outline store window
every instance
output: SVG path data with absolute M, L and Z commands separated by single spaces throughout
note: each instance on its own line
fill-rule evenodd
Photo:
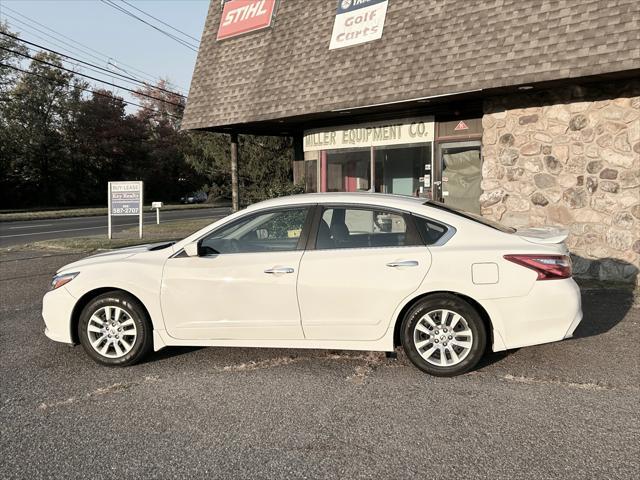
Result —
M 431 143 L 410 145 L 398 145 L 378 147 L 373 147 L 373 153 L 375 160 L 375 176 L 376 186 L 375 191 L 385 193 L 413 196 L 420 196 L 422 192 L 420 187 L 424 185 L 423 177 L 430 167 L 431 161 Z
M 430 167 L 431 162 L 432 148 L 431 143 L 367 147 L 354 149 L 330 150 L 321 152 L 321 161 L 320 176 L 326 183 L 320 191 L 333 192 L 345 192 L 368 191 L 411 196 L 420 196 L 424 191 L 424 176 Z
M 371 164 L 370 157 L 371 153 L 370 148 L 360 148 L 356 149 L 334 150 L 326 151 L 326 192 L 342 192 L 369 191 L 371 183 Z
M 306 132 L 304 138 L 306 191 L 335 192 L 371 191 L 411 196 L 425 196 L 430 191 L 432 152 L 434 133 L 433 117 L 416 118 L 343 127 L 335 129 L 325 129 Z M 314 177 L 310 171 L 315 167 L 317 173 Z

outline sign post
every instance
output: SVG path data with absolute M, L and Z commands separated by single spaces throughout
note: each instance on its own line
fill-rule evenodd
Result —
M 156 211 L 156 224 L 160 224 L 160 208 L 162 208 L 163 204 L 163 202 L 152 202 L 152 209 L 155 209 Z
M 142 239 L 143 235 L 143 181 L 119 181 L 117 182 L 108 182 L 108 238 L 112 240 L 112 216 L 139 216 L 139 238 Z

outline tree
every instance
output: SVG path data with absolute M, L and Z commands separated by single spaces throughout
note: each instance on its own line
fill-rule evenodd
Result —
M 0 204 L 6 204 L 5 197 L 9 197 L 11 193 L 11 180 L 12 162 L 18 146 L 11 133 L 9 114 L 9 104 L 12 98 L 10 91 L 16 83 L 19 73 L 15 68 L 19 68 L 21 57 L 18 53 L 26 53 L 26 48 L 13 38 L 0 34 L 0 71 Z M 7 24 L 0 22 L 0 33 L 16 34 L 10 31 Z
M 20 72 L 15 67 L 19 68 L 22 57 L 20 54 L 26 54 L 28 50 L 25 46 L 15 39 L 5 35 L 0 35 L 0 103 L 4 100 L 7 92 L 15 83 Z M 0 33 L 17 36 L 16 33 L 10 30 L 7 23 L 0 22 Z
M 128 115 L 125 109 L 126 105 L 122 98 L 114 96 L 109 90 L 96 90 L 89 99 L 81 99 L 73 106 L 71 118 L 64 127 L 66 144 L 70 161 L 69 177 L 78 180 L 74 189 L 75 198 L 70 199 L 73 204 L 106 204 L 106 183 L 112 180 L 141 179 L 140 168 L 145 164 L 149 149 L 146 143 L 148 126 L 134 115 Z
M 172 128 L 175 132 L 179 131 L 184 110 L 186 103 L 186 99 L 177 93 L 170 90 L 168 85 L 168 81 L 162 79 L 155 85 L 150 85 L 137 89 L 137 93 L 134 94 L 142 108 L 138 110 L 137 115 L 140 119 L 147 121 L 152 124 L 163 124 Z
M 133 113 L 127 113 L 127 102 L 109 92 L 89 85 L 73 73 L 62 69 L 62 59 L 51 53 L 29 53 L 34 58 L 28 65 L 23 55 L 29 51 L 16 39 L 0 34 L 0 82 L 0 208 L 40 206 L 93 205 L 106 203 L 106 183 L 111 180 L 144 180 L 147 200 L 177 201 L 182 196 L 204 188 L 212 199 L 230 198 L 230 154 L 229 137 L 223 134 L 179 131 L 186 98 L 171 91 L 166 80 L 139 89 L 135 96 L 142 108 Z M 240 200 L 244 204 L 301 190 L 291 184 L 292 147 L 290 139 L 282 137 L 257 137 L 241 134 L 239 153 Z M 0 24 L 0 31 L 8 32 L 6 24 Z
M 185 98 L 170 91 L 166 80 L 160 80 L 155 86 L 148 85 L 142 88 L 138 89 L 138 93 L 134 95 L 143 107 L 136 112 L 136 117 L 147 125 L 147 144 L 149 148 L 146 162 L 141 168 L 146 185 L 145 190 L 148 198 L 158 200 L 177 199 L 201 188 L 206 180 L 203 176 L 199 175 L 184 158 L 190 146 L 190 140 L 187 133 L 179 131 L 185 104 Z
M 244 205 L 279 196 L 305 192 L 303 186 L 297 186 L 292 183 L 293 171 L 292 172 L 293 153 L 292 138 L 286 137 L 241 135 L 239 141 L 239 166 L 240 202 Z
M 240 203 L 244 205 L 279 196 L 304 192 L 303 186 L 297 186 L 292 183 L 292 171 L 293 151 L 291 138 L 286 137 L 239 135 L 239 165 Z M 210 194 L 215 198 L 230 198 L 231 191 L 230 152 L 229 135 L 207 132 L 195 132 L 190 134 L 191 141 L 189 151 L 186 155 L 186 161 L 199 173 L 207 177 Z
M 3 104 L 3 114 L 5 125 L 6 145 L 9 155 L 4 181 L 12 186 L 14 197 L 11 203 L 18 202 L 25 205 L 42 204 L 64 204 L 66 193 L 61 184 L 68 162 L 60 127 L 69 115 L 69 105 L 78 101 L 83 86 L 72 74 L 55 68 L 61 65 L 60 59 L 52 54 L 38 53 L 30 64 L 26 74 L 22 74 L 16 79 L 14 87 Z
M 193 132 L 188 135 L 189 143 L 185 155 L 186 163 L 199 175 L 205 179 L 206 183 L 204 187 L 213 199 L 229 199 L 231 195 L 230 145 L 228 135 L 208 132 Z

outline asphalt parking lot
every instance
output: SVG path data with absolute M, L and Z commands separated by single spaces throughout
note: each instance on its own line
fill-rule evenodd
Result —
M 79 257 L 71 255 L 43 256 L 35 251 L 0 255 L 0 474 L 2 478 L 378 478 L 637 478 L 640 454 L 640 363 L 640 300 L 624 290 L 584 290 L 583 295 L 585 318 L 573 340 L 490 355 L 476 371 L 461 377 L 441 380 L 421 373 L 402 358 L 386 359 L 384 354 L 334 351 L 208 348 L 174 348 L 155 353 L 146 363 L 125 369 L 107 369 L 91 362 L 81 348 L 55 344 L 44 337 L 40 314 L 41 298 L 55 269 Z

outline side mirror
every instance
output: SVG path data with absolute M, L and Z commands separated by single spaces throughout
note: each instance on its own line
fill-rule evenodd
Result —
M 198 242 L 196 241 L 194 242 L 188 243 L 188 244 L 184 246 L 184 250 L 188 257 L 195 257 L 199 256 L 199 249 Z
M 257 230 L 256 231 L 256 237 L 261 240 L 266 239 L 269 237 L 269 233 L 268 230 L 264 229 L 259 229 Z

